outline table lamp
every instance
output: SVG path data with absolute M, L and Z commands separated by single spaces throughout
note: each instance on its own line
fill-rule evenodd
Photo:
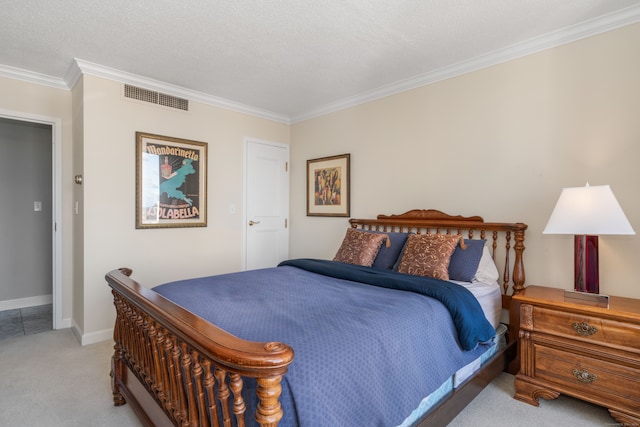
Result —
M 587 183 L 585 187 L 564 188 L 542 234 L 574 234 L 574 255 L 575 291 L 599 294 L 598 247 L 598 235 L 634 235 L 635 233 L 613 193 L 609 185 L 591 186 Z

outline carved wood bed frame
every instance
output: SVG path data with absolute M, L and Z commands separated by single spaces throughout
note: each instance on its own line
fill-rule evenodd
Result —
M 111 370 L 113 398 L 116 406 L 128 403 L 145 426 L 179 425 L 184 426 L 243 426 L 246 409 L 242 396 L 243 378 L 256 378 L 258 403 L 254 417 L 260 426 L 276 427 L 283 415 L 280 403 L 281 381 L 294 357 L 294 350 L 284 343 L 247 341 L 236 337 L 180 307 L 130 278 L 132 271 L 126 267 L 107 273 L 106 279 L 112 290 L 116 312 L 114 332 L 114 352 Z M 497 266 L 502 272 L 503 308 L 509 309 L 511 294 L 518 294 L 524 287 L 525 276 L 523 260 L 525 223 L 489 223 L 477 216 L 471 217 L 451 216 L 436 210 L 413 210 L 400 215 L 380 215 L 375 219 L 349 219 L 351 227 L 369 230 L 459 234 L 469 238 L 487 239 Z M 446 425 L 495 377 L 508 368 L 515 357 L 515 332 L 511 330 L 507 348 L 495 356 L 477 373 L 454 391 L 417 424 L 421 427 Z M 511 328 L 517 328 L 517 322 L 511 321 Z

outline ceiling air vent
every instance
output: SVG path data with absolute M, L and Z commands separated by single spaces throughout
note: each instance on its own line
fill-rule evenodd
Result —
M 146 89 L 126 84 L 124 86 L 124 96 L 127 98 L 138 100 L 155 104 L 185 111 L 189 111 L 189 102 L 188 100 Z

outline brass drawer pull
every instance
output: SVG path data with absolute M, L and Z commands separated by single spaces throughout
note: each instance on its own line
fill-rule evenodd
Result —
M 581 382 L 586 383 L 594 383 L 597 378 L 598 377 L 594 374 L 590 373 L 585 369 L 573 369 L 573 374 L 576 379 Z
M 588 336 L 592 335 L 596 333 L 598 329 L 596 327 L 592 326 L 591 326 L 585 322 L 580 322 L 582 323 L 573 323 L 573 329 L 579 334 L 584 336 Z

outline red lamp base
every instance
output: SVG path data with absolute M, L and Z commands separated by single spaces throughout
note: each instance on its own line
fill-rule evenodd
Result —
M 574 246 L 575 264 L 574 268 L 575 276 L 575 291 L 599 294 L 599 288 L 598 253 L 598 236 L 584 235 L 574 235 Z

